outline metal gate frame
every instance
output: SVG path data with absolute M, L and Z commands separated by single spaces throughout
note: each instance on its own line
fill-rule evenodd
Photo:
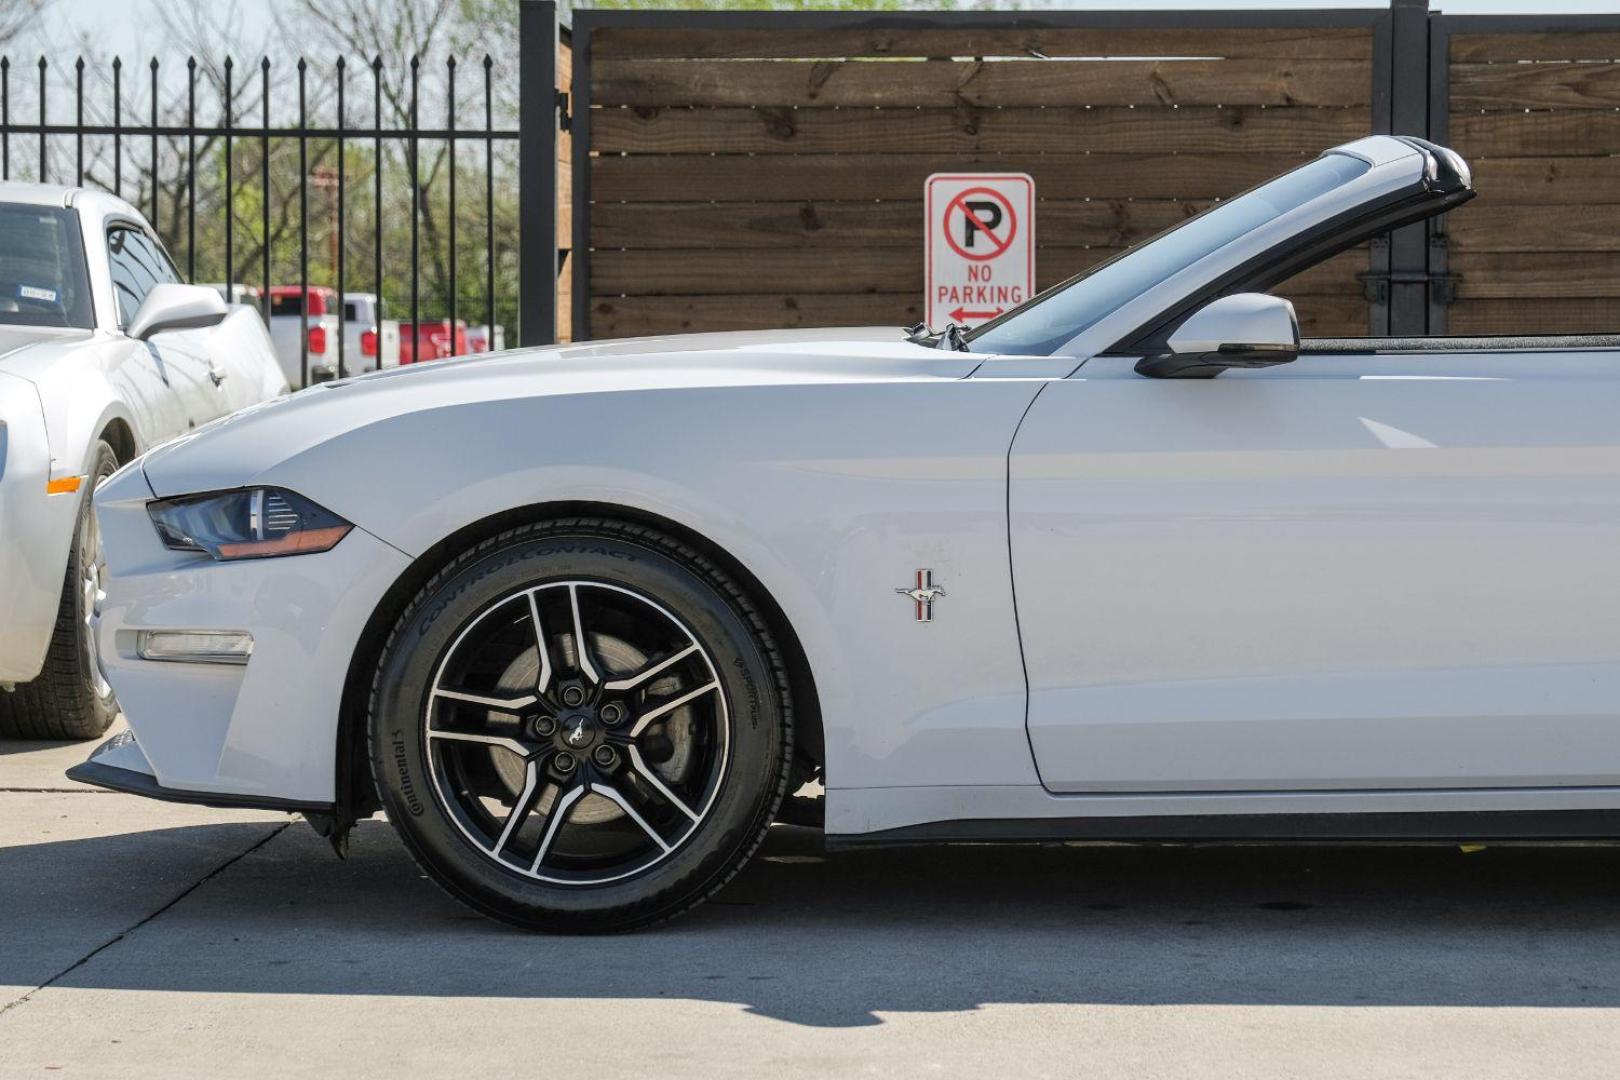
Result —
M 519 314 L 520 344 L 525 347 L 554 343 L 558 337 L 557 287 L 566 253 L 559 251 L 556 219 L 558 203 L 557 164 L 560 131 L 566 122 L 567 96 L 556 89 L 558 51 L 569 37 L 570 28 L 559 19 L 556 0 L 520 0 L 519 15 Z

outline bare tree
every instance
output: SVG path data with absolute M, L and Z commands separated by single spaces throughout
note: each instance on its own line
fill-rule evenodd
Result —
M 195 259 L 199 275 L 223 274 L 232 281 L 261 264 L 264 248 L 297 233 L 295 165 L 288 176 L 286 146 L 272 146 L 271 191 L 253 195 L 271 203 L 270 230 L 267 238 L 256 200 L 248 213 L 240 204 L 244 179 L 261 172 L 262 147 L 255 141 L 238 140 L 233 150 L 236 190 L 225 191 L 222 164 L 223 138 L 207 132 L 189 139 L 179 135 L 161 135 L 155 158 L 145 137 L 125 136 L 116 179 L 113 141 L 105 136 L 87 136 L 84 183 L 119 192 L 146 212 L 183 268 Z M 77 53 L 84 63 L 84 118 L 90 124 L 111 125 L 114 86 L 119 85 L 124 127 L 148 121 L 155 84 L 159 122 L 170 125 L 187 119 L 194 95 L 196 124 L 203 129 L 220 126 L 226 110 L 226 87 L 229 82 L 229 111 L 235 125 L 258 124 L 266 92 L 260 66 L 271 36 L 251 37 L 243 32 L 244 21 L 236 18 L 237 0 L 155 0 L 149 29 L 163 44 L 155 82 L 148 62 L 158 62 L 138 44 L 112 53 L 103 40 L 83 28 L 72 43 L 50 42 L 50 51 L 66 57 Z M 271 69 L 271 94 L 279 100 L 297 97 L 282 90 L 294 77 L 290 64 L 277 64 Z M 70 176 L 75 168 L 64 156 L 71 144 L 57 139 L 51 147 L 52 177 Z M 224 266 L 223 230 L 228 216 L 236 241 L 232 267 Z M 330 143 L 313 143 L 312 166 L 334 152 Z M 315 106 L 324 101 L 325 87 L 316 85 Z M 115 67 L 121 69 L 121 82 L 115 85 Z M 189 244 L 195 227 L 196 254 Z
M 0 5 L 0 48 L 4 47 L 35 26 L 43 9 L 44 0 L 5 0 Z
M 176 53 L 183 51 L 194 68 L 199 98 L 223 114 L 228 87 L 231 116 L 235 124 L 258 124 L 264 116 L 267 97 L 283 106 L 271 116 L 271 124 L 289 123 L 296 119 L 288 110 L 298 97 L 292 89 L 297 80 L 296 58 L 276 54 L 277 34 L 269 30 L 253 39 L 241 31 L 246 21 L 239 17 L 240 0 L 157 0 L 155 7 L 159 28 Z M 262 169 L 262 148 L 239 142 L 233 150 L 238 177 L 253 171 L 269 171 L 271 188 L 259 194 L 270 206 L 270 231 L 264 236 L 260 206 L 244 206 L 237 196 L 218 190 L 223 180 L 216 169 L 200 171 L 198 201 L 212 207 L 228 207 L 232 226 L 246 242 L 234 251 L 233 266 L 224 269 L 228 280 L 241 280 L 261 263 L 265 247 L 284 247 L 298 231 L 299 179 L 291 145 L 273 145 L 269 170 Z M 306 80 L 306 106 L 312 121 L 326 110 L 334 93 L 327 66 L 319 65 Z M 176 223 L 189 197 L 190 169 L 179 168 L 162 183 L 162 194 L 172 207 Z M 317 174 L 337 152 L 334 142 L 323 140 L 309 144 L 307 168 Z M 222 140 L 218 135 L 198 137 L 194 145 L 197 160 L 207 162 Z M 173 160 L 184 161 L 184 140 L 174 139 L 171 148 Z M 184 102 L 178 87 L 171 108 L 180 109 Z
M 340 54 L 369 58 L 397 58 L 380 69 L 380 84 L 385 116 L 379 119 L 388 127 L 439 126 L 450 99 L 446 61 L 456 57 L 465 76 L 457 87 L 456 107 L 460 110 L 481 94 L 479 59 L 499 45 L 509 52 L 516 40 L 516 4 L 505 0 L 299 0 L 276 10 L 277 28 L 283 39 L 330 42 Z M 443 185 L 443 174 L 451 164 L 450 150 L 444 143 L 418 144 L 415 172 L 426 294 L 448 297 L 450 256 L 445 217 L 458 211 L 456 207 L 439 207 L 431 194 Z M 516 115 L 515 80 L 505 79 L 496 82 L 502 115 Z M 400 147 L 399 163 L 411 169 L 407 149 Z M 414 96 L 411 62 L 416 62 Z

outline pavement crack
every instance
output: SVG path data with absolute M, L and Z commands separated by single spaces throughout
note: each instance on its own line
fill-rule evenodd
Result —
M 56 984 L 104 952 L 172 909 L 204 885 L 217 877 L 237 863 L 265 846 L 295 823 L 288 821 L 275 826 L 265 837 L 226 859 L 206 874 L 187 886 L 167 902 L 118 933 L 25 994 L 0 1007 L 0 1019 L 30 1000 L 41 991 Z

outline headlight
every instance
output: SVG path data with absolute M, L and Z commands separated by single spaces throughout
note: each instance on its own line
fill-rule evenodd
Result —
M 279 488 L 252 488 L 148 503 L 148 511 L 165 546 L 174 550 L 205 552 L 219 561 L 324 552 L 333 548 L 354 526 L 300 495 Z

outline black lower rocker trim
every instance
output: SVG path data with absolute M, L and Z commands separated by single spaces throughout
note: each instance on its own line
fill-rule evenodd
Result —
M 1620 840 L 1620 810 L 1560 810 L 1548 811 L 1400 812 L 1094 817 L 1046 819 L 982 819 L 934 822 L 863 834 L 828 835 L 827 846 L 843 848 L 897 844 L 1071 841 L 1078 840 L 1141 842 L 1335 842 L 1589 841 Z

